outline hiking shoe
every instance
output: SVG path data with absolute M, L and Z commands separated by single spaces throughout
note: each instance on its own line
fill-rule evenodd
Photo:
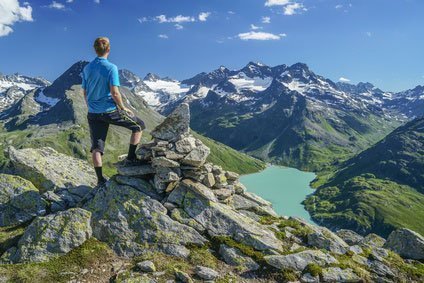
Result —
M 103 187 L 106 183 L 106 182 L 109 180 L 103 177 L 103 179 L 99 181 L 98 180 L 97 187 Z

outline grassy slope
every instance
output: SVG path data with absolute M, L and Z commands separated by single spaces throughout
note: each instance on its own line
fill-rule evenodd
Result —
M 372 147 L 344 163 L 337 170 L 320 175 L 313 184 L 319 190 L 305 201 L 306 208 L 311 214 L 313 218 L 333 228 L 338 227 L 351 228 L 363 233 L 368 232 L 373 232 L 386 236 L 394 229 L 400 227 L 407 227 L 424 235 L 424 225 L 421 220 L 424 215 L 424 196 L 423 192 L 424 172 L 424 117 L 408 123 L 394 131 L 381 141 Z

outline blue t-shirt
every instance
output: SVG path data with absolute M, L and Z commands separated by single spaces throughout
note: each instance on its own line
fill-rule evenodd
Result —
M 117 66 L 111 63 L 106 58 L 98 57 L 84 67 L 82 74 L 82 88 L 85 89 L 87 94 L 88 108 L 89 113 L 103 113 L 113 111 L 117 109 L 117 107 L 110 93 L 110 86 L 120 86 L 118 70 Z

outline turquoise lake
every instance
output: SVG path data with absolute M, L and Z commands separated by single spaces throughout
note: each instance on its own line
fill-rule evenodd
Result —
M 313 173 L 300 171 L 293 168 L 274 166 L 269 166 L 264 170 L 257 173 L 241 176 L 240 181 L 247 187 L 248 191 L 254 193 L 271 202 L 272 202 L 274 210 L 280 215 L 289 216 L 295 216 L 303 218 L 309 222 L 313 223 L 308 212 L 306 211 L 301 203 L 308 195 L 315 191 L 308 185 L 317 176 Z

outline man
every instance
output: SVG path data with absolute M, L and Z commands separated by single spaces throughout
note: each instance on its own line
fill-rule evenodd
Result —
M 132 131 L 127 159 L 126 163 L 136 163 L 137 160 L 135 152 L 141 138 L 145 125 L 143 121 L 134 115 L 132 111 L 124 106 L 119 89 L 120 84 L 118 70 L 116 66 L 108 61 L 108 57 L 110 52 L 110 42 L 108 38 L 104 37 L 100 37 L 95 40 L 94 47 L 97 57 L 84 68 L 82 74 L 82 87 L 84 91 L 84 95 L 88 108 L 88 120 L 91 138 L 91 150 L 94 167 L 98 180 L 98 186 L 103 185 L 106 181 L 102 173 L 102 161 L 108 129 L 110 124 L 124 127 Z

